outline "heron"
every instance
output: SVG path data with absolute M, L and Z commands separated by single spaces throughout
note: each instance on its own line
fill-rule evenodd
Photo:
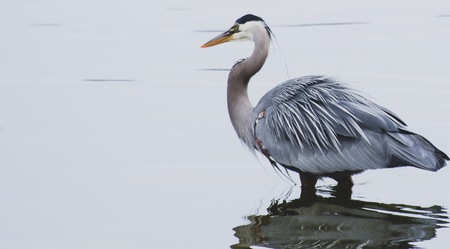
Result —
M 252 14 L 248 14 L 237 19 L 231 28 L 207 42 L 200 47 L 205 48 L 232 41 L 254 41 L 254 50 L 250 56 L 235 63 L 229 73 L 227 87 L 227 102 L 230 119 L 238 137 L 253 152 L 257 151 L 263 154 L 276 169 L 283 167 L 288 171 L 299 172 L 302 189 L 315 189 L 317 180 L 326 177 L 334 179 L 338 185 L 352 189 L 353 184 L 352 175 L 371 169 L 377 169 L 410 166 L 429 171 L 437 171 L 446 165 L 449 157 L 424 137 L 409 130 L 405 122 L 393 112 L 371 100 L 346 84 L 327 76 L 313 75 L 290 79 L 278 85 L 265 94 L 255 106 L 251 104 L 248 94 L 248 85 L 252 76 L 259 72 L 267 59 L 273 33 L 262 18 Z

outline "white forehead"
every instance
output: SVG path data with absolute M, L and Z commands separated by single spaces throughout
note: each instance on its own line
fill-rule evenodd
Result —
M 249 21 L 243 24 L 236 24 L 239 26 L 239 30 L 241 31 L 256 30 L 262 28 L 266 29 L 265 28 L 266 24 L 262 21 L 254 20 L 256 21 Z
M 236 23 L 240 32 L 238 32 L 233 35 L 235 39 L 242 40 L 254 40 L 255 36 L 256 35 L 260 34 L 264 33 L 263 34 L 267 32 L 265 23 L 262 21 L 254 20 L 256 21 L 249 21 L 243 24 Z

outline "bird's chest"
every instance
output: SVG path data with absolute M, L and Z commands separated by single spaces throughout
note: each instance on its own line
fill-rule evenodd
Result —
M 259 112 L 254 124 L 255 138 L 255 148 L 268 158 L 270 158 L 270 154 L 268 150 L 265 145 L 265 143 L 266 137 L 263 135 L 264 133 L 257 132 L 258 127 L 261 123 L 266 121 L 266 112 L 264 111 L 260 111 L 262 112 Z

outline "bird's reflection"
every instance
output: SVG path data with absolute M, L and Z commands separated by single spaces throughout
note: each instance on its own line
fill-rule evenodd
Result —
M 231 246 L 231 248 L 249 248 L 253 246 L 272 248 L 415 248 L 411 243 L 435 238 L 436 229 L 446 226 L 448 222 L 448 215 L 442 206 L 423 207 L 401 204 L 388 204 L 355 200 L 351 200 L 348 192 L 342 192 L 338 189 L 321 190 L 322 195 L 317 195 L 313 193 L 303 193 L 301 198 L 290 201 L 273 201 L 267 209 L 268 215 L 251 215 L 246 217 L 251 224 L 234 227 L 235 236 L 239 239 L 239 243 Z M 321 196 L 327 195 L 332 197 Z

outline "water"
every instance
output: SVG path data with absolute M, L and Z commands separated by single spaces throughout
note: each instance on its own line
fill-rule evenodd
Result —
M 447 224 L 447 213 L 441 206 L 421 207 L 402 204 L 391 204 L 347 199 L 335 194 L 339 191 L 328 191 L 318 190 L 322 195 L 315 197 L 305 197 L 303 192 L 301 198 L 288 201 L 274 201 L 267 209 L 270 214 L 260 215 L 251 215 L 247 218 L 251 223 L 234 228 L 235 236 L 239 238 L 239 244 L 233 245 L 232 248 L 248 248 L 252 245 L 258 245 L 271 248 L 411 248 L 415 245 L 411 242 L 429 240 L 435 237 L 437 229 L 441 228 Z M 331 194 L 335 196 L 326 196 L 327 192 Z
M 442 248 L 449 244 L 448 215 L 449 167 L 433 173 L 411 168 L 371 171 L 356 176 L 351 200 L 337 197 L 331 179 L 319 182 L 318 198 L 300 199 L 299 187 L 277 174 L 264 159 L 257 160 L 240 145 L 228 120 L 225 97 L 227 71 L 235 60 L 250 55 L 252 43 L 233 43 L 207 49 L 199 49 L 203 43 L 232 25 L 234 20 L 246 13 L 260 14 L 272 28 L 277 41 L 263 70 L 251 80 L 250 93 L 254 103 L 270 88 L 290 77 L 311 74 L 324 74 L 336 77 L 367 93 L 402 117 L 414 131 L 423 135 L 445 152 L 450 153 L 448 66 L 450 62 L 450 22 L 448 1 L 381 1 L 361 3 L 357 1 L 289 1 L 280 3 L 265 1 L 226 1 L 222 2 L 118 0 L 110 1 L 23 1 L 0 2 L 0 25 L 2 32 L 0 42 L 0 192 L 2 211 L 0 215 L 0 245 L 5 248 L 227 248 L 285 247 L 336 244 L 402 247 Z

